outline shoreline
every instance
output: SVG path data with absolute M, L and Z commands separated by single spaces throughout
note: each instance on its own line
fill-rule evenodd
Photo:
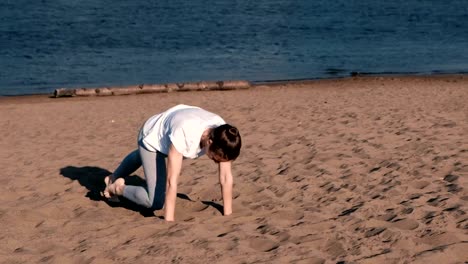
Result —
M 354 76 L 350 76 L 331 78 L 316 78 L 294 79 L 277 80 L 255 81 L 249 81 L 251 84 L 251 88 L 262 87 L 291 86 L 298 86 L 309 85 L 313 86 L 318 84 L 325 83 L 335 82 L 339 83 L 351 81 L 369 81 L 402 80 L 407 80 L 411 79 L 418 80 L 468 80 L 468 73 L 426 74 L 362 74 L 360 73 Z M 8 95 L 0 95 L 0 102 L 21 102 L 30 100 L 35 101 L 43 99 L 63 99 L 71 97 L 55 98 L 53 95 L 53 89 L 50 93 L 38 94 Z M 80 98 L 107 97 L 109 96 L 80 96 Z M 95 89 L 109 87 L 111 86 L 104 86 L 100 87 L 85 87 L 88 89 Z M 113 88 L 123 88 L 128 86 L 116 86 Z M 131 96 L 129 95 L 114 95 L 117 96 Z M 193 92 L 191 91 L 181 91 L 184 92 Z

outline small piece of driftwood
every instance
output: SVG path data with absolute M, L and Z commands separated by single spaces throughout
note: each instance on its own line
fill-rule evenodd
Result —
M 239 81 L 227 81 L 205 82 L 170 83 L 166 84 L 145 84 L 123 87 L 113 87 L 91 88 L 65 88 L 55 89 L 53 97 L 64 97 L 87 96 L 98 96 L 121 95 L 168 92 L 181 91 L 196 91 L 219 90 L 228 90 L 247 89 L 251 87 L 250 82 L 241 80 Z

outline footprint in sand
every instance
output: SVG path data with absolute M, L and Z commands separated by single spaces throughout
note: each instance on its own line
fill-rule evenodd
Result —
M 291 263 L 298 264 L 324 264 L 325 262 L 325 260 L 321 258 L 317 257 L 310 257 L 308 258 L 299 260 L 295 260 L 295 261 Z
M 448 192 L 452 193 L 456 193 L 460 192 L 463 188 L 456 184 L 452 183 L 446 185 L 447 189 Z
M 452 183 L 453 182 L 457 180 L 458 180 L 459 176 L 451 174 L 449 174 L 444 177 L 444 181 Z
M 289 241 L 287 240 L 289 240 L 291 236 L 290 235 L 287 231 L 281 231 L 276 228 L 273 226 L 267 224 L 265 225 L 260 225 L 257 229 L 258 232 L 263 235 L 266 234 L 268 234 L 276 237 L 279 242 Z
M 260 237 L 257 237 L 249 239 L 249 243 L 250 247 L 256 250 L 264 252 L 268 252 L 273 250 L 279 247 L 279 243 L 269 239 Z
M 337 240 L 330 240 L 332 241 L 328 241 L 325 246 L 325 250 L 328 254 L 334 258 L 338 258 L 337 257 L 346 255 L 346 251 L 341 243 Z
M 212 186 L 214 187 L 211 187 L 204 189 L 198 193 L 194 193 L 190 195 L 194 197 L 193 198 L 194 200 L 207 201 L 217 201 L 221 199 L 221 196 L 219 190 L 216 186 Z
M 368 229 L 367 229 L 364 234 L 365 237 L 368 238 L 374 236 L 376 236 L 380 234 L 386 230 L 386 228 L 384 227 L 373 227 Z
M 391 211 L 390 211 L 384 214 L 377 217 L 378 220 L 386 221 L 390 222 L 391 221 L 398 216 L 394 213 L 393 214 L 393 210 Z
M 199 201 L 181 200 L 179 201 L 178 202 L 178 207 L 177 212 L 181 214 L 181 216 L 184 220 L 185 221 L 190 220 L 190 218 L 188 214 L 185 218 L 185 215 L 189 212 L 194 212 L 192 213 L 201 212 L 207 210 L 210 206 L 210 204 L 206 202 Z
M 287 210 L 279 210 L 274 212 L 270 215 L 273 217 L 277 220 L 292 222 L 300 220 L 304 218 L 304 212 L 299 211 Z
M 403 208 L 401 211 L 402 214 L 406 214 L 406 215 L 410 214 L 415 210 L 411 207 L 405 207 L 407 208 Z
M 427 187 L 427 186 L 431 184 L 427 181 L 418 181 L 411 183 L 411 186 L 416 189 L 423 189 Z
M 419 227 L 419 223 L 416 221 L 412 219 L 407 218 L 405 219 L 397 220 L 393 222 L 393 227 L 404 230 L 413 230 Z
M 274 193 L 276 197 L 280 198 L 284 196 L 288 191 L 286 187 L 282 186 L 275 186 L 271 185 L 267 187 L 267 189 Z
M 432 206 L 437 207 L 441 207 L 446 205 L 446 202 L 449 198 L 438 195 L 439 196 L 433 197 L 431 198 L 426 201 L 426 203 Z
M 194 203 L 194 205 L 190 207 L 190 210 L 194 212 L 200 212 L 208 208 L 209 206 L 209 205 L 202 203 L 196 202 L 198 203 Z
M 391 242 L 398 241 L 400 236 L 401 236 L 401 232 L 397 231 L 392 231 L 388 229 L 386 229 L 381 233 L 380 232 L 379 237 L 382 242 L 387 243 Z

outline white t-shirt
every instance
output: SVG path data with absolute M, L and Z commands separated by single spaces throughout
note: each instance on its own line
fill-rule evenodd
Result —
M 148 119 L 143 126 L 140 132 L 139 141 L 147 150 L 155 152 L 158 151 L 167 155 L 171 142 L 174 146 L 184 157 L 193 159 L 205 154 L 200 147 L 200 140 L 203 133 L 207 128 L 213 128 L 225 124 L 225 121 L 219 116 L 215 114 L 198 107 L 185 105 L 177 105 L 160 114 L 154 116 Z

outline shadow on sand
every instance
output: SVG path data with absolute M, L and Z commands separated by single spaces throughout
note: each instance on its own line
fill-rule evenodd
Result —
M 111 202 L 104 198 L 103 198 L 101 194 L 105 187 L 104 180 L 105 177 L 112 173 L 108 170 L 97 167 L 90 166 L 80 167 L 68 166 L 60 169 L 60 174 L 65 177 L 77 181 L 88 190 L 86 197 L 94 201 L 104 201 L 111 207 L 122 207 L 139 213 L 145 217 L 154 217 L 155 215 L 153 210 L 140 206 L 120 196 L 120 202 Z M 125 181 L 127 185 L 145 186 L 145 181 L 141 178 L 135 175 L 125 177 Z M 204 204 L 211 206 L 223 213 L 223 206 L 213 202 L 203 201 Z M 177 193 L 177 198 L 192 201 L 186 194 Z
M 86 197 L 94 201 L 103 201 L 112 207 L 122 207 L 137 212 L 146 217 L 155 216 L 153 211 L 131 202 L 122 197 L 118 203 L 109 201 L 101 196 L 101 192 L 105 189 L 104 178 L 112 173 L 108 170 L 97 167 L 88 166 L 82 167 L 68 166 L 60 169 L 60 174 L 65 177 L 77 181 L 88 190 Z M 145 182 L 139 176 L 130 176 L 125 178 L 127 184 L 143 186 Z

